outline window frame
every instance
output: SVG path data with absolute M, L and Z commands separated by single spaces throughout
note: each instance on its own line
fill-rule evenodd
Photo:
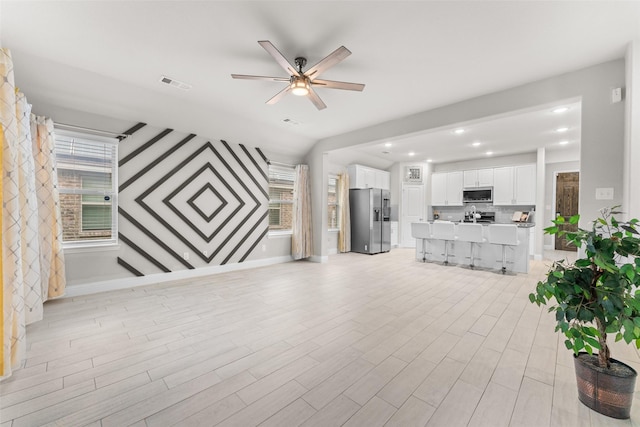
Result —
M 329 232 L 338 232 L 340 229 L 340 212 L 341 208 L 340 201 L 338 195 L 338 176 L 334 174 L 329 174 L 327 182 L 327 213 L 329 212 L 330 207 L 335 206 L 336 218 L 336 226 L 332 228 L 329 222 L 328 214 L 327 219 L 328 224 L 327 227 Z M 335 188 L 335 202 L 329 202 L 329 196 L 330 192 L 329 189 L 331 186 L 330 181 L 335 180 L 334 190 Z
M 269 202 L 268 208 L 269 212 L 268 219 L 269 217 L 269 229 L 268 233 L 270 236 L 285 235 L 291 235 L 293 231 L 292 227 L 288 228 L 270 228 L 273 226 L 270 223 L 272 204 L 279 204 L 278 209 L 280 213 L 280 221 L 282 218 L 282 205 L 290 205 L 293 207 L 295 200 L 293 199 L 293 195 L 295 184 L 295 178 L 296 174 L 295 170 L 295 166 L 276 165 L 270 164 L 268 170 Z M 289 188 L 280 182 L 280 184 L 273 182 L 276 178 L 280 178 L 279 181 L 284 182 L 290 182 L 285 178 L 290 178 L 292 198 L 289 200 L 280 198 L 276 199 L 272 199 L 272 188 Z
M 80 201 L 80 232 L 92 232 L 104 230 L 108 228 L 99 228 L 93 229 L 89 228 L 85 228 L 85 212 L 84 208 L 88 206 L 98 207 L 102 207 L 107 206 L 102 203 L 97 201 L 85 201 L 83 196 L 94 196 L 99 194 L 92 194 L 82 193 Z M 80 176 L 80 188 L 84 190 L 86 189 L 85 184 L 85 176 Z M 111 213 L 112 221 L 113 223 L 113 204 L 110 205 Z M 98 192 L 96 189 L 96 193 Z
M 78 215 L 76 221 L 79 225 L 79 233 L 85 232 L 90 233 L 100 230 L 83 230 L 83 205 L 82 196 L 91 195 L 104 197 L 108 196 L 111 203 L 111 220 L 110 237 L 104 238 L 77 238 L 73 240 L 62 240 L 63 249 L 99 247 L 108 248 L 118 246 L 118 150 L 119 139 L 111 138 L 87 133 L 55 128 L 55 147 L 56 167 L 58 175 L 58 190 L 61 198 L 65 195 L 80 195 Z M 60 172 L 64 170 L 82 170 L 100 173 L 107 173 L 99 170 L 90 170 L 94 166 L 79 162 L 70 162 L 65 160 L 59 152 L 63 143 L 74 142 L 109 148 L 109 157 L 105 156 L 102 158 L 110 161 L 111 165 L 107 170 L 111 173 L 111 188 L 91 190 L 82 187 L 82 175 L 80 175 L 80 187 L 65 187 L 61 185 Z M 64 220 L 63 222 L 63 235 L 64 233 Z

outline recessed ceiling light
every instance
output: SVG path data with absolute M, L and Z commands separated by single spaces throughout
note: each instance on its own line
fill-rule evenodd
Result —
M 489 156 L 493 155 L 493 152 L 492 151 L 488 151 L 487 150 L 486 155 Z
M 471 144 L 471 145 L 475 147 L 479 146 L 482 144 L 478 141 L 476 141 Z
M 392 143 L 388 142 L 383 145 L 386 147 L 391 147 L 392 145 Z
M 553 113 L 563 113 L 569 110 L 569 108 L 567 107 L 559 107 L 552 110 Z
M 409 152 L 408 155 L 410 156 L 414 156 L 415 154 L 415 152 Z
M 458 134 L 462 134 L 465 133 L 465 129 L 460 128 L 455 130 L 454 129 L 454 133 L 460 135 Z
M 559 144 L 562 145 L 566 145 L 570 142 L 566 140 L 562 140 L 564 141 L 560 141 Z
M 561 127 L 556 129 L 556 132 L 561 133 L 567 132 L 568 131 L 568 127 Z
M 434 160 L 430 159 L 425 160 L 429 163 L 430 163 Z

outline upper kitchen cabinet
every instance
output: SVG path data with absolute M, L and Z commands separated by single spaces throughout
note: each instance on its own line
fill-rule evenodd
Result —
M 494 168 L 494 188 L 493 193 L 494 205 L 535 205 L 536 193 L 536 164 L 530 164 L 511 167 Z
M 463 171 L 455 171 L 457 172 L 439 173 L 432 173 L 432 193 L 431 206 L 462 206 L 463 175 Z
M 354 164 L 348 166 L 347 169 L 349 176 L 350 188 L 360 189 L 361 188 L 379 188 L 389 190 L 390 188 L 390 176 L 389 172 L 372 168 L 365 166 Z
M 494 183 L 494 169 L 490 168 L 483 169 L 465 170 L 463 178 L 464 184 L 464 188 L 491 187 Z

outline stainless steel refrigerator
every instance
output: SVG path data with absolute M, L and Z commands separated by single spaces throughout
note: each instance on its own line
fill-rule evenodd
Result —
M 390 195 L 389 190 L 378 189 L 374 188 L 368 188 L 366 189 L 351 189 L 349 194 L 351 229 L 351 251 L 360 253 L 371 254 L 390 251 Z

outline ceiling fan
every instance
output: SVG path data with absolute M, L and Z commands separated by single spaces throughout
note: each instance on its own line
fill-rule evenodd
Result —
M 273 104 L 277 102 L 286 94 L 290 92 L 299 96 L 308 96 L 312 103 L 320 110 L 327 107 L 312 87 L 321 87 L 346 90 L 359 91 L 363 91 L 365 84 L 343 82 L 328 80 L 322 80 L 317 78 L 320 74 L 341 61 L 351 54 L 349 50 L 343 46 L 340 47 L 306 71 L 302 71 L 308 61 L 303 57 L 295 57 L 295 67 L 286 59 L 270 41 L 257 41 L 276 61 L 283 69 L 289 73 L 290 77 L 273 77 L 235 74 L 231 74 L 232 78 L 237 79 L 263 80 L 281 82 L 287 82 L 289 85 L 266 102 L 268 104 Z

